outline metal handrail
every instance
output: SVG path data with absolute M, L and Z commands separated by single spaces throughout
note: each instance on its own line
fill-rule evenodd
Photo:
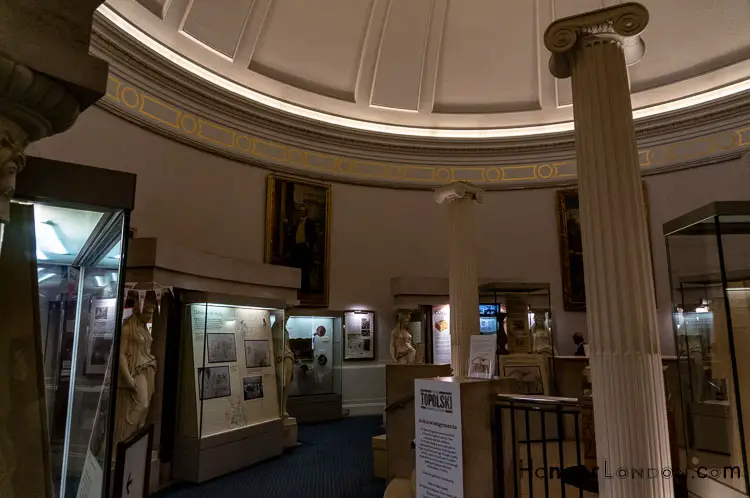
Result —
M 405 407 L 407 403 L 408 403 L 414 399 L 414 394 L 409 394 L 391 403 L 385 407 L 385 412 L 388 413 L 395 409 L 400 409 Z
M 499 394 L 497 394 L 496 399 L 498 403 L 511 404 L 523 404 L 527 405 L 531 404 L 535 404 L 551 406 L 568 407 L 579 407 L 580 405 L 579 399 L 575 398 L 538 395 Z

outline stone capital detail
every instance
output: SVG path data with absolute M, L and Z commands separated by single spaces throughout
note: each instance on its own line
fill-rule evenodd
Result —
M 66 130 L 72 126 L 80 113 L 80 104 L 74 96 L 65 86 L 53 79 L 37 72 L 0 54 L 0 224 L 7 223 L 9 219 L 10 204 L 15 188 L 16 176 L 25 164 L 24 150 L 29 143 Z
M 598 10 L 561 19 L 551 24 L 544 33 L 544 41 L 546 48 L 552 53 L 549 64 L 550 71 L 555 77 L 566 78 L 571 76 L 571 53 L 578 48 L 584 48 L 596 43 L 618 43 L 624 48 L 626 64 L 630 65 L 639 61 L 645 53 L 645 44 L 639 36 L 647 26 L 649 19 L 648 10 L 640 3 L 629 2 Z
M 440 204 L 444 204 L 461 199 L 470 199 L 482 202 L 484 192 L 481 188 L 466 182 L 455 182 L 436 189 L 434 194 L 436 202 Z

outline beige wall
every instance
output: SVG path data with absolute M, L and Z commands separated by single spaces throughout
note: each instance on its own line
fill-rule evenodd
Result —
M 31 146 L 30 154 L 138 174 L 136 206 L 131 223 L 142 237 L 166 237 L 212 253 L 261 261 L 263 249 L 266 171 L 200 151 L 142 129 L 97 107 L 86 112 L 71 131 Z M 392 325 L 390 278 L 397 276 L 447 276 L 447 246 L 440 236 L 446 214 L 433 200 L 431 192 L 399 190 L 336 184 L 332 188 L 331 281 L 330 305 L 331 309 L 370 308 L 379 311 L 379 359 L 385 361 L 388 355 L 388 332 Z M 555 209 L 555 188 L 489 192 L 478 210 L 479 275 L 513 281 L 550 282 L 559 354 L 571 353 L 570 335 L 586 329 L 585 313 L 565 313 L 562 308 L 560 267 Z M 664 243 L 660 230 L 663 222 L 712 201 L 750 199 L 749 171 L 738 161 L 647 177 L 663 353 L 673 353 L 669 308 L 670 304 Z M 356 389 L 353 375 L 347 384 Z M 371 397 L 380 397 L 381 385 Z

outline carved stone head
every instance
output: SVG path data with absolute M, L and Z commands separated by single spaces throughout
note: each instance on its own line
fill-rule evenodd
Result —
M 14 195 L 16 184 L 16 176 L 23 168 L 25 164 L 25 158 L 23 154 L 25 146 L 25 134 L 20 128 L 6 120 L 0 120 L 0 222 L 7 223 L 10 217 L 10 201 Z

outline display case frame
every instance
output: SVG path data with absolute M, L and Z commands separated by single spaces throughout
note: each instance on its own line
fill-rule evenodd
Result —
M 289 308 L 285 311 L 290 321 L 297 318 L 324 319 L 332 319 L 334 326 L 330 344 L 333 355 L 332 362 L 332 376 L 330 392 L 322 392 L 307 394 L 303 393 L 297 394 L 290 390 L 287 400 L 287 408 L 290 416 L 296 419 L 300 423 L 320 422 L 340 419 L 343 415 L 343 408 L 342 385 L 344 372 L 343 367 L 343 341 L 345 317 L 345 311 L 335 310 L 325 310 L 313 308 Z M 294 364 L 295 372 L 292 382 L 298 382 L 296 376 L 299 372 L 301 360 L 295 356 Z M 312 357 L 304 362 L 310 364 L 315 361 L 315 348 L 311 352 Z
M 178 423 L 173 464 L 173 478 L 193 482 L 203 482 L 283 453 L 283 421 L 280 411 L 281 391 L 277 385 L 271 330 L 272 322 L 271 315 L 283 321 L 285 302 L 275 299 L 243 297 L 195 291 L 184 291 L 179 294 L 182 311 L 182 342 L 180 368 L 180 385 L 178 399 Z M 212 319 L 214 330 L 228 326 L 235 330 L 234 355 L 229 354 L 227 348 L 217 348 L 224 357 L 210 363 L 209 336 L 220 335 L 208 331 Z M 256 336 L 266 342 L 267 361 L 260 365 L 246 365 L 245 342 Z M 239 311 L 253 310 L 260 311 L 254 319 L 249 315 L 237 323 L 238 318 L 223 320 L 228 316 L 212 317 L 209 307 L 218 312 L 232 310 L 232 317 Z M 206 309 L 203 325 L 193 321 L 190 310 L 202 308 Z M 257 389 L 246 379 L 261 377 L 261 387 Z M 250 409 L 258 416 L 249 420 L 246 414 Z M 207 393 L 207 380 L 211 380 L 213 392 Z M 246 319 L 258 321 L 242 328 Z M 260 396 L 248 397 L 247 393 L 262 392 Z M 219 417 L 222 407 L 227 408 L 224 418 Z M 243 343 L 241 349 L 236 340 L 241 334 Z M 239 400 L 235 394 L 239 385 L 242 396 Z M 202 330 L 202 341 L 195 330 Z M 217 375 L 205 375 L 209 369 Z M 263 406 L 256 406 L 259 400 Z
M 673 306 L 673 330 L 679 375 L 683 430 L 686 435 L 685 448 L 678 448 L 685 457 L 679 469 L 688 475 L 688 488 L 699 496 L 718 496 L 731 490 L 745 494 L 750 490 L 747 456 L 748 415 L 750 411 L 750 372 L 747 362 L 738 362 L 738 353 L 745 355 L 750 351 L 748 336 L 750 329 L 750 266 L 744 263 L 750 260 L 750 201 L 728 201 L 711 203 L 663 224 Z M 724 476 L 710 474 L 699 482 L 693 479 L 702 468 L 725 468 Z M 736 468 L 741 476 L 727 478 L 726 470 Z
M 107 348 L 109 369 L 118 370 L 121 327 L 123 315 L 125 270 L 130 218 L 135 201 L 136 175 L 128 173 L 29 156 L 24 169 L 17 179 L 15 194 L 16 201 L 79 211 L 99 212 L 101 216 L 73 260 L 65 264 L 72 268 L 81 268 L 76 275 L 68 274 L 68 283 L 76 282 L 75 297 L 68 302 L 48 303 L 44 344 L 40 351 L 44 364 L 37 364 L 42 379 L 50 382 L 46 389 L 58 387 L 60 378 L 56 375 L 47 375 L 47 356 L 53 354 L 62 355 L 64 347 L 70 346 L 67 373 L 68 379 L 64 429 L 61 435 L 64 440 L 60 478 L 47 475 L 41 481 L 27 472 L 24 481 L 50 483 L 55 488 L 53 494 L 75 495 L 76 491 L 68 486 L 82 482 L 82 474 L 95 466 L 100 479 L 92 481 L 88 496 L 107 496 L 110 486 L 112 458 L 114 450 L 112 441 L 115 412 L 115 393 L 117 389 L 117 375 L 108 375 L 100 368 L 90 369 L 88 333 L 84 329 L 87 323 L 91 330 L 102 317 L 96 317 L 93 310 L 84 310 L 83 305 L 88 302 L 87 283 L 101 266 L 102 251 L 111 246 L 119 246 L 118 261 L 107 262 L 106 270 L 118 274 L 117 280 L 111 282 L 111 289 L 115 294 L 107 333 L 111 345 Z M 43 437 L 48 443 L 56 414 L 57 396 L 52 404 L 48 403 Z M 56 333 L 66 334 L 71 314 L 77 315 L 68 345 L 48 340 Z M 34 462 L 35 471 L 50 472 L 51 460 L 48 447 L 44 462 Z M 95 462 L 88 454 L 80 455 L 71 450 L 79 439 L 88 452 L 96 448 Z M 95 376 L 96 380 L 84 386 L 79 378 Z M 31 491 L 16 490 L 21 495 L 29 495 Z M 38 283 L 36 299 L 39 305 Z

